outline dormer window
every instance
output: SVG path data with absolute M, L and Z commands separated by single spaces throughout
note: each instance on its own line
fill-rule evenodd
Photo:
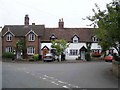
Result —
M 54 40 L 57 39 L 55 35 L 54 34 L 50 36 L 50 40 Z
M 6 41 L 12 41 L 12 35 L 10 33 L 6 35 Z
M 29 41 L 35 41 L 35 37 L 34 33 L 30 33 L 28 36 Z
M 79 37 L 76 35 L 74 35 L 72 39 L 73 41 L 73 43 L 78 43 L 79 41 Z
M 92 37 L 93 42 L 98 42 L 99 41 L 97 37 L 95 36 Z

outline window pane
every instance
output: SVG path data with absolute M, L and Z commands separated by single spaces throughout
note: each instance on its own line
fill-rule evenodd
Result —
M 28 47 L 27 49 L 27 53 L 30 54 L 34 54 L 35 52 L 35 48 L 33 47 Z

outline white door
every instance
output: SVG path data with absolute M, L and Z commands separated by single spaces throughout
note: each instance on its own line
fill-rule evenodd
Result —
M 85 60 L 85 51 L 81 51 L 81 59 L 84 60 Z

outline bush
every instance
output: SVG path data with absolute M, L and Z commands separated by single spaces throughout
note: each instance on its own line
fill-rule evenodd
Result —
M 5 58 L 14 58 L 14 53 L 10 52 L 6 52 L 2 54 L 2 57 Z
M 36 54 L 32 56 L 32 59 L 37 61 L 38 59 L 39 61 L 39 56 L 40 55 Z

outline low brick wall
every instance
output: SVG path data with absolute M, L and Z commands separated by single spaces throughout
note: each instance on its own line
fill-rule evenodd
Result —
M 120 78 L 120 62 L 113 60 L 112 65 L 112 70 L 113 74 L 119 78 Z

